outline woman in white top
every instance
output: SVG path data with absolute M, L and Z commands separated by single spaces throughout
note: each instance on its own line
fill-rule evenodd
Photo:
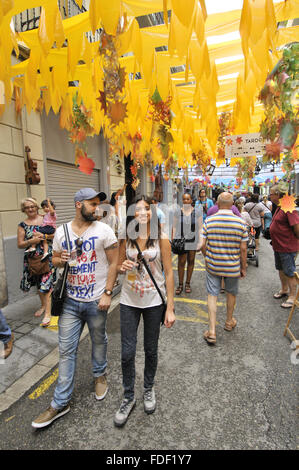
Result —
M 163 309 L 162 300 L 149 275 L 141 259 L 134 241 L 136 242 L 164 298 L 167 293 L 167 307 L 164 324 L 168 329 L 175 323 L 173 290 L 174 282 L 171 257 L 171 248 L 167 236 L 161 233 L 161 229 L 155 208 L 150 199 L 144 196 L 136 202 L 135 213 L 127 227 L 127 239 L 121 241 L 118 268 L 118 272 L 125 275 L 122 286 L 120 303 L 121 341 L 122 351 L 121 356 L 124 393 L 124 398 L 114 418 L 115 425 L 120 427 L 124 425 L 136 403 L 134 394 L 135 376 L 135 360 L 137 340 L 137 332 L 141 316 L 143 316 L 144 330 L 144 345 L 145 357 L 144 380 L 144 408 L 146 413 L 154 413 L 156 405 L 156 400 L 153 386 L 157 367 L 158 351 L 158 342 Z

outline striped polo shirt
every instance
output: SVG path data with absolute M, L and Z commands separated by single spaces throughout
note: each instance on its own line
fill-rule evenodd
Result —
M 233 214 L 232 210 L 219 210 L 216 214 L 208 217 L 203 226 L 203 236 L 206 240 L 206 270 L 213 275 L 227 277 L 240 277 L 240 243 L 248 241 L 248 233 L 243 219 Z

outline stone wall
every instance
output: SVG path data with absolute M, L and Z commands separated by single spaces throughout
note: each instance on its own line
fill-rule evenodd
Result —
M 23 294 L 19 289 L 20 279 L 22 275 L 23 251 L 17 249 L 17 229 L 18 223 L 24 220 L 24 215 L 20 209 L 20 201 L 24 198 L 28 196 L 34 197 L 40 203 L 46 196 L 42 136 L 40 114 L 33 111 L 28 115 L 25 109 L 18 116 L 15 111 L 14 100 L 6 108 L 0 119 L 0 163 L 1 167 L 0 178 L 0 225 L 2 226 L 3 248 L 3 252 L 5 263 L 5 272 L 7 281 L 8 297 L 9 302 L 22 298 Z M 29 146 L 31 150 L 31 158 L 38 161 L 38 169 L 41 179 L 40 184 L 28 186 L 25 182 L 24 151 L 25 145 Z
M 7 285 L 6 274 L 4 258 L 3 240 L 2 235 L 2 228 L 0 223 L 0 308 L 1 308 L 7 305 L 8 301 L 8 296 Z

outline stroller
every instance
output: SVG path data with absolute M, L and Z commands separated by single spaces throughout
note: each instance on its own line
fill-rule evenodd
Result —
M 256 262 L 255 263 L 257 268 L 259 265 L 258 255 L 256 251 L 255 232 L 256 234 L 254 227 L 252 226 L 250 227 L 248 227 L 248 233 L 247 252 L 247 260 Z

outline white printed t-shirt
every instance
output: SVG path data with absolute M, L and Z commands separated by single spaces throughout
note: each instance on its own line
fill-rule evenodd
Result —
M 71 244 L 71 257 L 73 261 L 70 266 L 68 275 L 67 286 L 67 296 L 75 300 L 83 302 L 88 302 L 98 300 L 104 292 L 109 268 L 109 264 L 106 256 L 105 249 L 116 243 L 117 239 L 112 229 L 107 225 L 101 222 L 94 221 L 80 237 L 72 231 L 71 222 L 67 223 Z M 56 231 L 53 243 L 53 250 L 59 252 L 66 249 L 66 244 L 63 226 L 60 226 Z M 82 250 L 82 255 L 78 257 L 76 253 L 76 246 L 75 241 L 79 238 L 83 239 Z

